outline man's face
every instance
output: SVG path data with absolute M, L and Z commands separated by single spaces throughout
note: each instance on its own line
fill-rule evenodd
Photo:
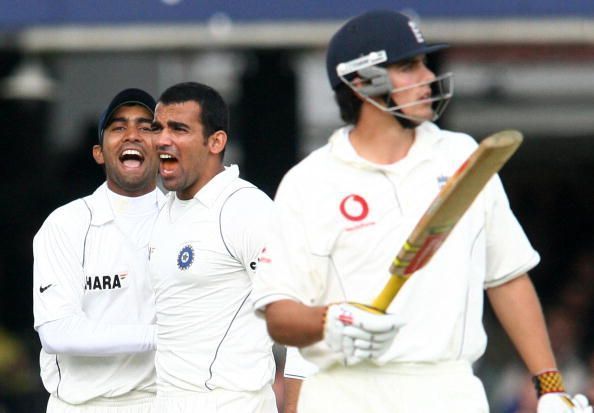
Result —
M 212 155 L 209 145 L 209 137 L 204 136 L 204 129 L 200 120 L 201 110 L 200 105 L 192 100 L 181 103 L 174 103 L 166 105 L 159 102 L 156 108 L 154 126 L 156 131 L 154 143 L 160 158 L 160 166 L 159 171 L 165 188 L 171 191 L 176 191 L 178 198 L 183 199 L 191 199 L 210 178 L 208 171 Z
M 158 169 L 158 157 L 152 145 L 152 114 L 145 106 L 136 105 L 128 106 L 124 105 L 117 109 L 104 131 L 103 144 L 94 146 L 93 155 L 97 163 L 105 166 L 105 170 L 108 187 L 116 193 L 127 196 L 137 196 L 145 194 L 153 190 L 156 185 L 156 176 Z
M 434 114 L 431 99 L 432 95 L 432 91 L 430 82 L 436 79 L 434 73 L 428 69 L 425 63 L 425 56 L 421 55 L 408 60 L 388 66 L 388 74 L 393 86 L 392 99 L 396 105 L 401 107 L 402 113 L 412 118 L 430 120 Z

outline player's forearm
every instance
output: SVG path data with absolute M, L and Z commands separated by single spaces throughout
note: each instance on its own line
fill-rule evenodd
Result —
M 39 327 L 38 331 L 43 348 L 48 354 L 67 354 L 81 356 L 106 356 L 118 354 L 152 351 L 156 348 L 156 325 L 116 325 L 100 323 L 81 316 L 71 316 L 47 323 Z
M 488 289 L 487 294 L 496 315 L 521 357 L 532 374 L 537 374 L 546 369 L 555 368 L 556 364 L 552 351 L 540 303 L 530 278 L 526 274 L 500 286 Z
M 280 300 L 272 303 L 266 306 L 265 315 L 269 334 L 279 344 L 301 347 L 307 346 L 323 339 L 324 317 L 327 307 L 310 307 L 295 301 L 287 300 Z
M 298 401 L 300 390 L 303 380 L 299 379 L 288 378 L 284 377 L 284 413 L 296 413 L 297 409 Z

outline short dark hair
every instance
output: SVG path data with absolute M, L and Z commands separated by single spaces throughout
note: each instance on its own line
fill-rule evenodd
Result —
M 339 108 L 341 118 L 345 123 L 354 125 L 358 122 L 363 102 L 361 98 L 356 95 L 350 87 L 343 83 L 335 88 L 335 100 Z
M 228 134 L 229 126 L 229 112 L 228 107 L 221 95 L 212 87 L 196 82 L 183 82 L 172 86 L 165 90 L 159 98 L 159 102 L 166 105 L 191 101 L 196 102 L 201 107 L 200 116 L 200 121 L 203 126 L 205 138 L 220 130 Z

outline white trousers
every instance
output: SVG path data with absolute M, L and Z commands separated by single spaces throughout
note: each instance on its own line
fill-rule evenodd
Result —
M 349 367 L 337 367 L 321 372 L 304 380 L 298 402 L 298 413 L 326 413 L 330 412 L 351 413 L 472 413 L 488 413 L 489 409 L 483 385 L 473 373 L 470 365 L 465 362 L 445 362 L 443 363 L 405 363 L 391 364 L 380 367 L 367 363 L 363 363 Z
M 102 398 L 94 399 L 85 403 L 77 405 L 68 404 L 51 395 L 48 402 L 46 413 L 151 413 L 155 395 L 151 393 L 135 393 L 134 395 L 111 398 Z
M 271 386 L 267 385 L 263 389 L 253 392 L 241 392 L 218 389 L 203 393 L 195 392 L 183 392 L 175 394 L 157 394 L 153 411 L 153 413 L 277 413 L 276 402 L 275 396 Z

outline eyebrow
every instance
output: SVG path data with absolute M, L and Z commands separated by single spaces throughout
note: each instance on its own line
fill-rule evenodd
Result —
M 187 129 L 191 128 L 186 124 L 181 122 L 173 121 L 168 121 L 167 124 L 170 128 L 183 128 Z

